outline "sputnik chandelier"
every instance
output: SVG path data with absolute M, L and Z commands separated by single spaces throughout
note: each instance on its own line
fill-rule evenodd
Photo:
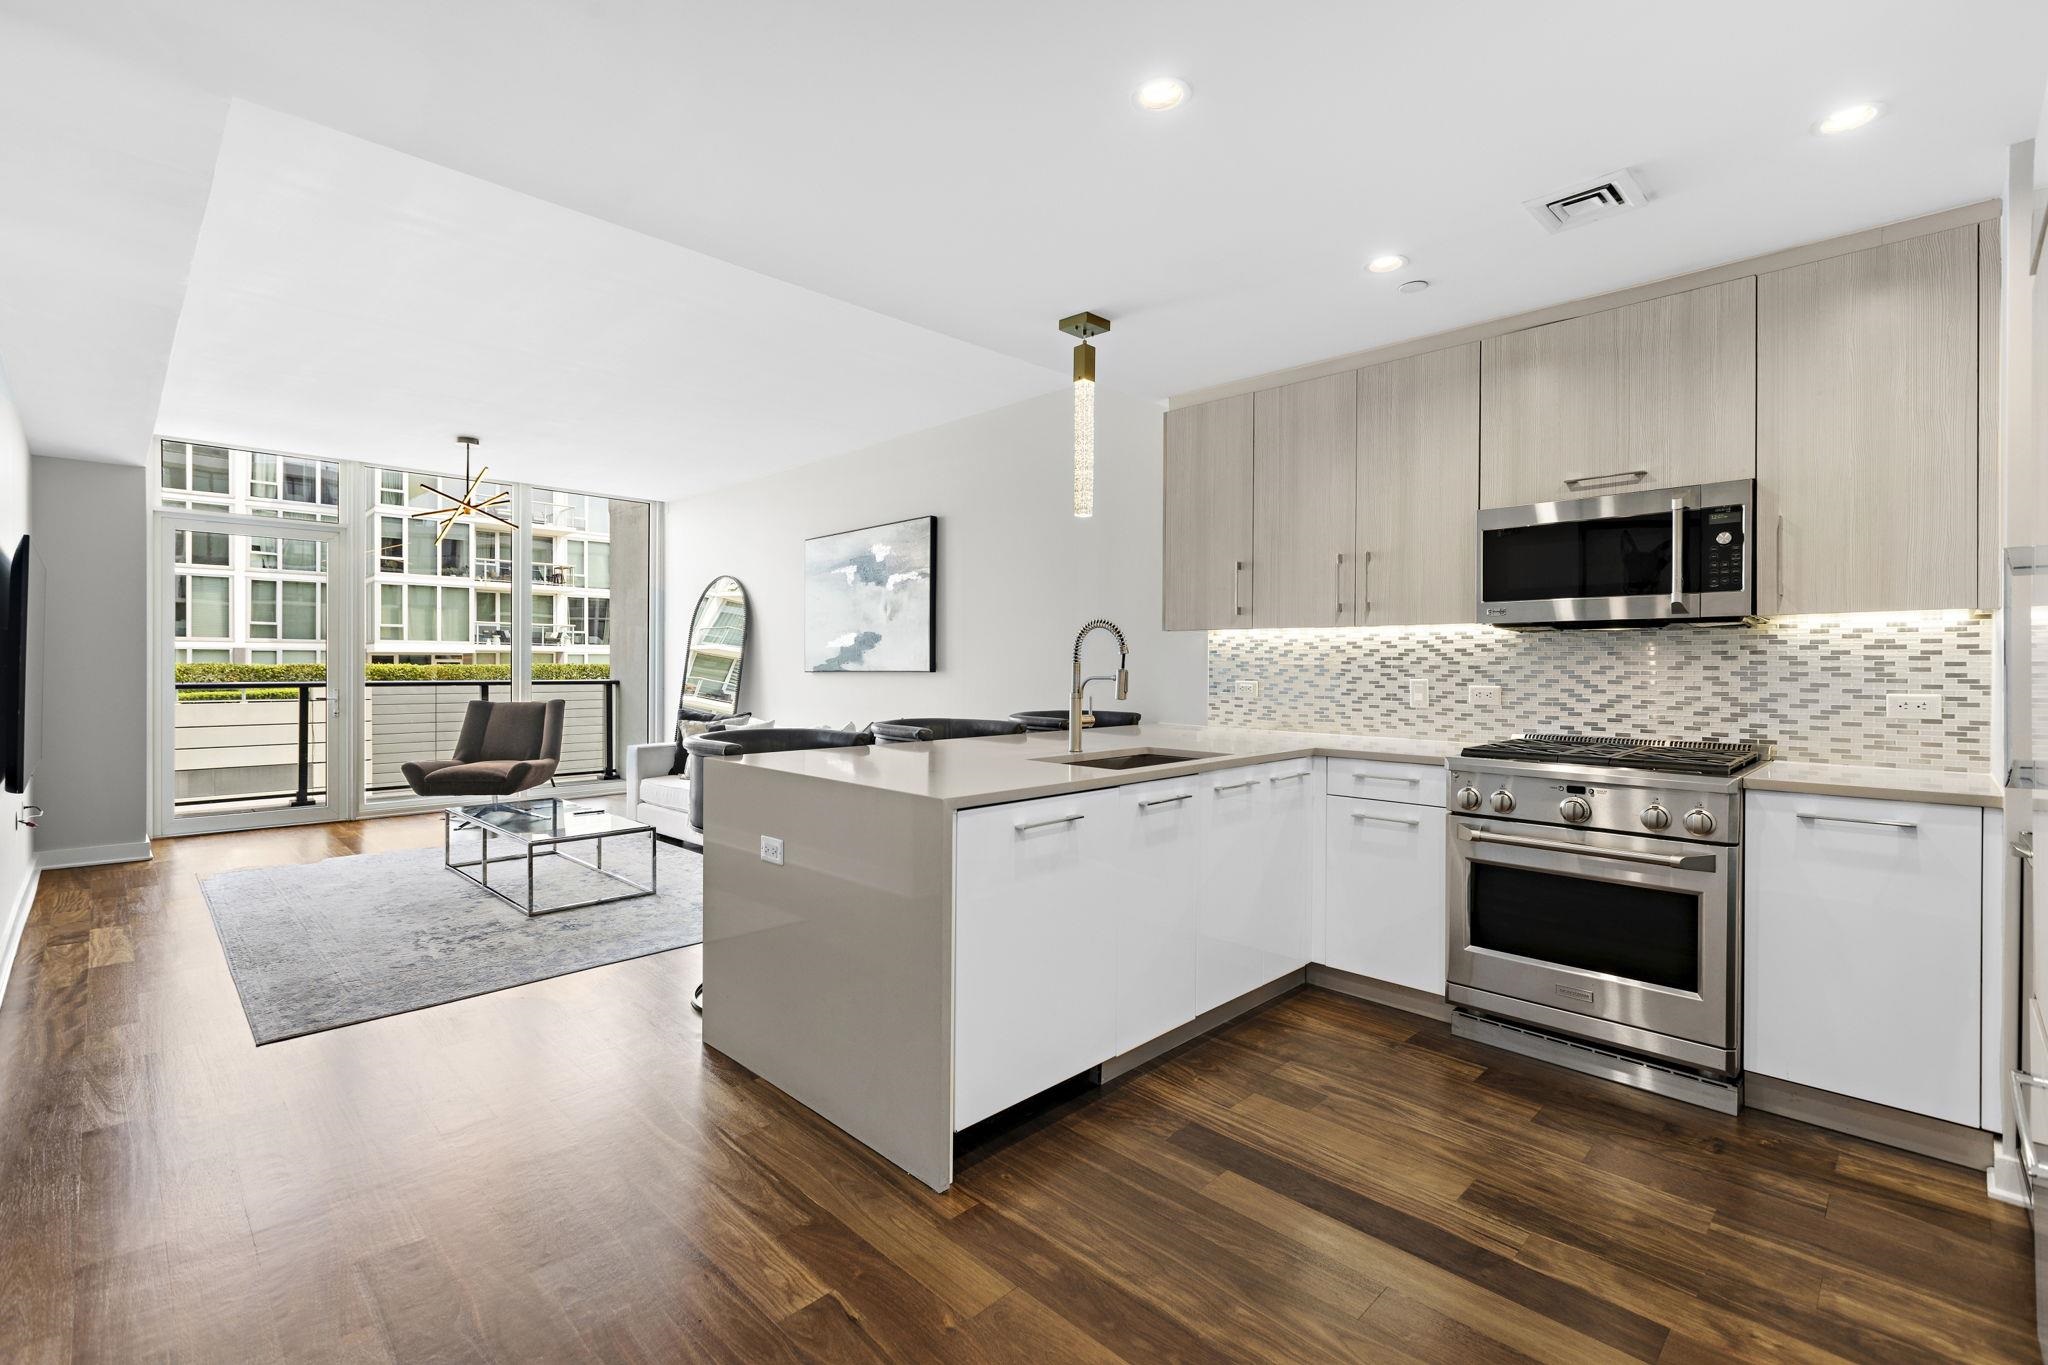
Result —
M 411 516 L 437 518 L 440 524 L 434 543 L 438 546 L 462 516 L 471 515 L 487 517 L 515 530 L 517 524 L 493 509 L 507 503 L 511 496 L 510 490 L 501 490 L 478 502 L 477 494 L 488 472 L 487 466 L 471 474 L 471 457 L 480 439 L 472 435 L 462 435 L 455 438 L 464 448 L 464 492 L 459 496 L 450 494 L 423 480 L 419 486 L 419 490 L 434 497 L 449 499 L 449 506 L 418 509 Z

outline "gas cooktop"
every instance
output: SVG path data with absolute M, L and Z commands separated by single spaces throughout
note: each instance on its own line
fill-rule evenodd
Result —
M 1767 760 L 1773 751 L 1767 742 L 1655 741 L 1629 737 L 1610 737 L 1564 734 L 1528 734 L 1504 741 L 1467 747 L 1462 752 L 1463 757 L 1543 763 L 1561 763 L 1612 767 L 1701 776 L 1733 776 Z

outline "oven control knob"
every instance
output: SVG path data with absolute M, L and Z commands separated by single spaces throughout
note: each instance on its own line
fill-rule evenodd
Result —
M 1476 787 L 1470 786 L 1464 786 L 1456 794 L 1456 802 L 1460 809 L 1469 811 L 1478 809 L 1482 802 L 1482 795 Z
M 1515 798 L 1507 789 L 1503 788 L 1493 793 L 1490 799 L 1491 808 L 1498 814 L 1510 814 L 1515 808 Z
M 1592 810 L 1590 803 L 1583 798 L 1575 796 L 1569 796 L 1560 803 L 1559 810 L 1561 817 L 1569 823 L 1583 823 L 1591 818 Z
M 1670 827 L 1671 819 L 1669 811 L 1660 804 L 1652 804 L 1641 813 L 1641 822 L 1645 828 L 1654 831 L 1661 831 Z
M 1687 813 L 1683 819 L 1684 827 L 1688 833 L 1702 837 L 1712 834 L 1716 828 L 1716 822 L 1712 814 L 1702 808 L 1695 808 Z

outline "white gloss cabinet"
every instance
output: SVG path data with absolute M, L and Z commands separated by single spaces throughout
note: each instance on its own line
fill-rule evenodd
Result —
M 1982 813 L 1974 807 L 1759 792 L 1746 797 L 1744 1062 L 1748 1071 L 1964 1125 L 1979 1123 L 1982 965 Z
M 1201 776 L 1203 836 L 1196 959 L 1196 1013 L 1204 1012 L 1305 966 L 1309 962 L 1313 811 L 1323 800 L 1312 761 L 1304 759 L 1215 771 Z
M 1332 799 L 1325 804 L 1325 965 L 1437 996 L 1444 994 L 1447 960 L 1445 906 L 1446 814 L 1442 808 L 1380 800 Z
M 1100 811 L 1083 824 L 1082 840 L 1090 872 L 1110 894 L 1115 1009 L 1114 1054 L 1124 1053 L 1193 1019 L 1196 1013 L 1196 926 L 1202 874 L 1200 828 L 1204 782 L 1196 777 L 1113 788 L 1101 794 Z
M 965 811 L 955 822 L 954 1126 L 956 1131 L 1098 1064 L 1115 1053 L 1117 990 L 1113 892 L 1087 858 L 1091 822 L 1102 819 L 1112 790 Z

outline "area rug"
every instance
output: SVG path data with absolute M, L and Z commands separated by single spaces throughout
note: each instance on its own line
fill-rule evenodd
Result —
M 260 1045 L 435 1005 L 701 942 L 702 936 L 702 862 L 700 853 L 661 843 L 656 895 L 530 918 L 444 867 L 440 847 L 337 858 L 317 863 L 231 871 L 207 879 L 201 886 L 255 1042 Z M 563 904 L 617 887 L 563 859 L 544 856 L 536 862 L 536 889 L 542 904 Z M 644 837 L 606 841 L 606 863 L 644 883 L 648 870 Z M 512 850 L 495 840 L 492 881 L 524 899 L 525 861 L 495 861 Z M 457 843 L 456 856 L 475 858 L 474 844 Z

